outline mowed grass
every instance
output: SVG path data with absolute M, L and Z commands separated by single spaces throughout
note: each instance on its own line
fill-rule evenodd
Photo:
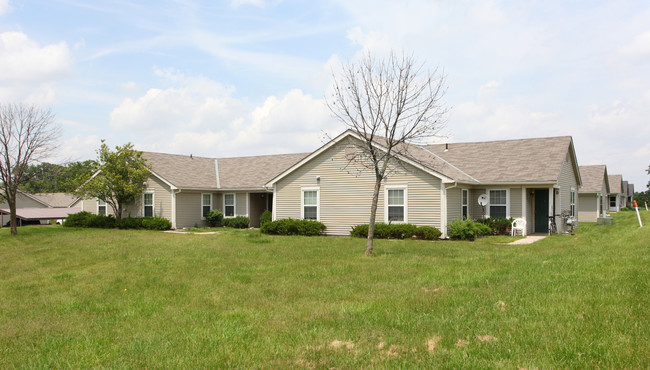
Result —
M 375 257 L 364 258 L 365 240 L 329 237 L 274 237 L 262 235 L 256 230 L 232 230 L 211 235 L 184 235 L 145 231 L 68 229 L 54 226 L 21 228 L 17 238 L 10 238 L 7 228 L 0 231 L 0 367 L 219 368 L 428 368 L 432 367 L 469 368 L 648 368 L 650 364 L 650 212 L 643 212 L 644 228 L 639 228 L 634 212 L 617 213 L 613 227 L 582 223 L 575 236 L 557 235 L 528 246 L 504 245 L 511 237 L 484 238 L 475 242 L 376 241 Z

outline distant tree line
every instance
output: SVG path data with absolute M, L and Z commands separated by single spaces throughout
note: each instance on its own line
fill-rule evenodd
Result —
M 62 164 L 43 163 L 30 165 L 25 172 L 24 176 L 24 180 L 19 186 L 20 190 L 30 193 L 52 193 L 59 192 L 72 193 L 86 180 L 95 172 L 98 167 L 96 160 L 88 160 L 84 161 L 79 161 Z

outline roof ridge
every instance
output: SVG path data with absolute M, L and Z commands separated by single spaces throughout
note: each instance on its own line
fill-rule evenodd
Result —
M 554 139 L 560 139 L 567 138 L 569 139 L 573 137 L 570 135 L 566 135 L 562 136 L 538 137 L 531 138 L 509 139 L 494 140 L 482 141 L 456 142 L 450 142 L 430 144 L 423 144 L 423 146 L 439 146 L 449 144 L 449 145 L 454 144 L 478 144 L 497 143 L 506 142 L 529 141 L 537 140 Z

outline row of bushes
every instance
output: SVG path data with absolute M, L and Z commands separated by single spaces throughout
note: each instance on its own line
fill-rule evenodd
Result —
M 248 228 L 250 224 L 250 219 L 244 216 L 240 216 L 231 218 L 224 218 L 223 212 L 219 210 L 214 209 L 209 212 L 206 216 L 206 221 L 210 227 L 221 227 L 244 228 Z
M 374 237 L 378 239 L 386 239 L 390 238 L 395 239 L 408 239 L 414 237 L 425 240 L 434 240 L 440 237 L 441 233 L 439 230 L 434 227 L 426 226 L 418 226 L 411 224 L 397 224 L 375 223 Z M 369 224 L 362 224 L 353 227 L 350 233 L 352 237 L 368 238 Z
M 111 215 L 106 216 L 93 214 L 88 212 L 82 211 L 68 216 L 63 224 L 66 227 L 104 228 L 135 229 L 162 230 L 167 230 L 171 228 L 171 224 L 169 220 L 161 217 L 141 217 L 135 218 L 129 217 L 118 220 Z
M 261 223 L 261 232 L 266 234 L 281 235 L 293 235 L 314 236 L 322 234 L 325 231 L 326 227 L 323 223 L 311 220 L 302 220 L 289 218 L 287 219 L 282 219 L 274 221 L 269 221 L 267 220 L 263 223 Z
M 485 224 L 480 222 L 476 222 L 470 219 L 463 220 L 458 220 L 453 222 L 448 225 L 448 236 L 452 239 L 469 240 L 474 241 L 478 236 L 492 235 L 492 230 L 489 226 Z

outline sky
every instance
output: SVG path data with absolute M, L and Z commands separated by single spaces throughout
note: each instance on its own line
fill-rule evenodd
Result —
M 429 70 L 444 74 L 447 89 L 443 101 L 449 109 L 446 124 L 435 141 L 448 143 L 572 135 L 580 165 L 607 164 L 608 174 L 620 174 L 642 192 L 650 179 L 646 171 L 650 163 L 650 2 L 643 0 L 538 0 L 496 1 L 444 0 L 315 0 L 311 1 L 267 0 L 194 1 L 190 0 L 0 0 L 0 102 L 25 102 L 53 109 L 62 131 L 59 151 L 50 159 L 54 162 L 94 159 L 102 138 L 111 146 L 133 143 L 139 150 L 214 157 L 242 156 L 314 151 L 345 127 L 333 118 L 325 103 L 325 95 L 341 65 L 357 61 L 367 52 L 381 57 L 392 51 L 411 55 Z

